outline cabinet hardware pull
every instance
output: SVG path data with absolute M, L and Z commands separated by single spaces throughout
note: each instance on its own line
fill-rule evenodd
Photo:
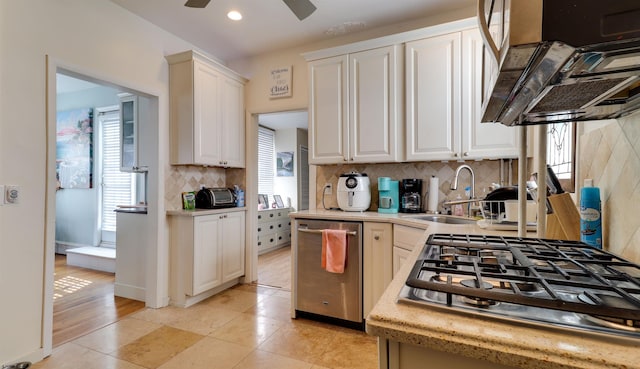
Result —
M 380 239 L 381 238 L 377 235 L 375 235 L 374 237 L 374 241 L 375 239 L 376 241 Z
M 319 229 L 311 229 L 299 228 L 298 231 L 299 232 L 317 234 L 321 234 L 323 230 Z M 356 236 L 358 232 L 354 231 L 348 231 L 347 234 L 348 235 Z

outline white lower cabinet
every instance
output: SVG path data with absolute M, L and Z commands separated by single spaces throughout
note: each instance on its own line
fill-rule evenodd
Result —
M 366 317 L 382 295 L 392 279 L 392 267 L 391 263 L 392 255 L 392 235 L 393 231 L 392 224 L 388 223 L 365 222 L 363 228 L 363 317 Z
M 170 296 L 172 304 L 180 306 L 189 306 L 225 288 L 232 286 L 238 282 L 238 277 L 244 276 L 245 250 L 245 217 L 244 210 L 202 215 L 171 216 L 171 291 Z
M 393 265 L 393 275 L 395 276 L 398 271 L 410 255 L 420 239 L 424 235 L 425 229 L 417 228 L 401 225 L 394 225 L 393 230 L 393 259 L 392 263 Z
M 280 208 L 278 209 L 258 210 L 258 216 L 257 243 L 259 255 L 291 244 L 291 221 L 289 217 L 290 208 Z

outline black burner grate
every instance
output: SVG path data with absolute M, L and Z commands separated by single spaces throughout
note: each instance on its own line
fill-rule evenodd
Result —
M 435 234 L 430 236 L 422 255 L 416 262 L 406 284 L 411 287 L 447 293 L 447 302 L 451 304 L 451 295 L 459 295 L 477 299 L 512 303 L 635 321 L 640 321 L 640 267 L 615 255 L 579 242 L 530 238 L 477 235 Z

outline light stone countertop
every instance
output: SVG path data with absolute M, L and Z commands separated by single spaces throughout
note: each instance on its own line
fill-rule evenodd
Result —
M 166 213 L 167 215 L 178 216 L 184 216 L 191 217 L 217 214 L 241 211 L 247 211 L 246 207 L 227 207 L 229 208 L 206 209 L 200 209 L 186 210 L 182 209 L 172 210 L 167 210 Z
M 600 336 L 594 334 L 562 332 L 549 327 L 504 322 L 485 316 L 477 316 L 447 311 L 436 307 L 418 306 L 397 302 L 397 297 L 422 247 L 416 247 L 407 261 L 397 274 L 367 318 L 366 330 L 369 334 L 390 340 L 429 348 L 519 368 L 534 369 L 542 368 L 549 369 L 585 369 L 640 368 L 640 340 L 622 337 Z M 515 232 L 499 231 L 488 231 L 475 225 L 455 225 L 413 220 L 409 214 L 380 214 L 376 212 L 348 212 L 320 210 L 291 213 L 290 218 L 326 219 L 385 222 L 423 228 L 426 230 L 419 244 L 423 244 L 431 233 L 492 234 L 516 235 Z M 530 233 L 530 237 L 535 237 L 535 233 Z

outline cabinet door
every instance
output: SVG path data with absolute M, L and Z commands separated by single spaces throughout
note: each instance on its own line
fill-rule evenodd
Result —
M 348 57 L 344 55 L 310 62 L 308 66 L 309 79 L 310 111 L 309 117 L 310 121 L 309 144 L 312 149 L 309 164 L 330 164 L 343 163 L 348 157 L 348 87 L 347 83 L 348 73 Z
M 133 95 L 128 94 L 120 98 L 120 152 L 121 156 L 120 169 L 122 171 L 131 171 L 138 166 L 138 110 L 137 97 Z
M 194 296 L 222 284 L 222 271 L 220 267 L 219 246 L 220 248 L 219 237 L 220 228 L 219 225 L 221 220 L 218 215 L 194 216 L 194 232 L 192 284 L 186 288 L 188 295 Z
M 398 247 L 393 246 L 393 275 L 395 276 L 396 274 L 408 259 L 411 253 L 411 251 Z
M 485 58 L 490 58 L 484 47 L 482 38 L 478 30 L 474 29 L 462 32 L 462 41 L 463 45 L 462 54 L 462 131 L 462 153 L 463 159 L 490 159 L 514 157 L 518 156 L 517 134 L 518 130 L 496 123 L 481 123 L 481 118 L 483 87 L 482 78 L 483 74 L 482 65 L 483 52 Z M 490 70 L 484 72 L 491 75 Z
M 400 122 L 399 113 L 399 98 L 401 97 L 398 85 L 400 78 L 398 74 L 398 46 L 391 46 L 355 53 L 349 55 L 349 80 L 350 84 L 349 93 L 349 161 L 358 162 L 392 162 L 403 158 L 398 158 L 398 131 Z
M 459 157 L 460 145 L 460 64 L 461 34 L 457 32 L 406 43 L 405 50 L 407 111 L 406 112 L 407 130 L 406 134 L 407 160 L 413 161 L 428 160 L 454 160 Z
M 220 216 L 222 221 L 220 231 L 220 245 L 222 252 L 222 283 L 226 282 L 234 278 L 244 275 L 245 251 L 245 217 L 244 212 L 232 212 Z
M 392 279 L 392 225 L 389 223 L 383 223 L 365 222 L 363 228 L 363 317 L 366 317 L 383 293 Z
M 221 129 L 221 123 L 222 119 L 220 105 L 221 94 L 220 87 L 223 76 L 213 68 L 202 62 L 194 59 L 194 107 L 194 135 L 193 140 L 194 148 L 194 163 L 198 164 L 213 165 L 218 166 L 222 162 L 221 151 L 222 140 Z
M 245 168 L 245 121 L 244 98 L 244 88 L 243 84 L 228 78 L 223 79 L 222 98 L 223 102 L 221 107 L 222 111 L 223 138 L 222 145 L 223 149 L 221 165 L 228 167 Z

